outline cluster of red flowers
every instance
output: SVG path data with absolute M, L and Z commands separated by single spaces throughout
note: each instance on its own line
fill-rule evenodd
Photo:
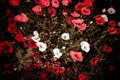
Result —
M 87 32 L 90 33 L 85 36 L 85 37 L 81 38 L 78 42 L 82 42 L 82 41 L 86 44 L 79 44 L 82 46 L 79 50 L 75 49 L 75 51 L 73 48 L 79 45 L 77 44 L 73 45 L 73 42 L 77 42 L 77 41 L 78 40 L 75 41 L 69 40 L 73 35 L 72 36 L 68 34 L 64 38 L 68 37 L 68 39 L 66 39 L 60 40 L 62 41 L 66 41 L 66 42 L 61 42 L 60 44 L 64 43 L 70 45 L 67 50 L 70 52 L 64 51 L 66 47 L 62 46 L 61 50 L 57 49 L 55 51 L 57 58 L 52 56 L 54 55 L 50 53 L 52 52 L 55 53 L 52 51 L 51 46 L 52 42 L 51 41 L 48 45 L 48 41 L 42 40 L 47 43 L 45 44 L 41 42 L 41 44 L 40 42 L 41 36 L 41 34 L 39 39 L 39 33 L 41 32 L 35 33 L 32 31 L 34 35 L 29 34 L 26 36 L 21 32 L 17 26 L 24 24 L 29 23 L 31 19 L 30 18 L 29 13 L 24 12 L 24 13 L 20 11 L 20 14 L 15 15 L 13 14 L 8 20 L 8 24 L 7 31 L 11 36 L 12 34 L 12 41 L 1 39 L 0 42 L 0 55 L 4 54 L 5 53 L 10 53 L 11 56 L 13 52 L 15 55 L 19 55 L 19 57 L 17 56 L 20 67 L 21 66 L 23 70 L 25 73 L 23 74 L 26 79 L 33 78 L 31 79 L 36 79 L 38 78 L 42 80 L 49 80 L 49 76 L 50 78 L 55 76 L 57 76 L 57 79 L 65 80 L 63 79 L 70 80 L 74 79 L 84 80 L 88 80 L 91 78 L 87 72 L 81 71 L 79 71 L 83 69 L 79 67 L 82 65 L 86 65 L 85 61 L 86 57 L 85 55 L 88 55 L 91 49 L 91 47 L 93 47 L 97 48 L 98 45 L 99 47 L 99 43 L 97 43 L 98 40 L 94 41 L 94 40 L 89 41 L 87 38 L 92 39 L 87 36 L 94 32 L 92 29 L 94 27 L 100 28 L 105 26 L 105 35 L 116 35 L 116 34 L 120 35 L 120 26 L 117 31 L 116 25 L 117 27 L 117 23 L 115 20 L 111 19 L 107 22 L 106 18 L 102 16 L 104 15 L 98 14 L 93 17 L 94 21 L 89 21 L 85 19 L 92 15 L 92 11 L 94 11 L 94 5 L 93 7 L 94 0 L 88 0 L 78 1 L 74 8 L 74 10 L 69 9 L 68 6 L 74 1 L 70 0 L 33 0 L 34 4 L 31 8 L 31 12 L 35 15 L 40 17 L 43 16 L 45 17 L 47 15 L 51 18 L 55 18 L 60 13 L 57 13 L 57 9 L 58 11 L 60 7 L 65 9 L 61 9 L 62 18 L 64 23 L 59 24 L 65 26 L 72 26 L 71 32 L 66 30 L 66 32 L 70 32 L 70 34 L 74 34 L 75 30 L 72 30 L 77 28 L 78 32 L 77 34 L 81 33 L 79 34 L 86 35 L 83 33 Z M 90 69 L 93 68 L 98 65 L 101 59 L 101 57 L 99 54 L 92 56 L 92 54 L 89 55 L 91 55 L 87 63 Z M 101 53 L 113 53 L 113 49 L 111 45 L 104 43 L 106 44 L 100 44 L 100 45 L 100 49 L 96 49 L 100 54 L 104 55 L 104 54 Z M 22 1 L 20 0 L 9 0 L 9 3 L 14 7 L 19 7 L 19 6 Z M 6 11 L 6 16 L 11 16 L 12 12 L 8 8 Z M 32 74 L 32 70 L 38 70 L 36 74 L 40 76 L 39 77 L 34 75 L 34 71 Z M 116 68 L 113 66 L 109 66 L 108 68 L 109 70 L 113 70 Z M 52 34 L 53 36 L 53 34 L 57 35 L 57 32 L 53 31 L 50 32 L 53 32 L 48 35 Z M 71 79 L 71 74 L 75 73 L 75 77 Z M 8 68 L 10 65 L 6 64 L 4 68 Z M 18 68 L 15 66 L 14 71 L 17 71 Z M 62 54 L 66 56 L 63 56 L 63 60 L 59 58 L 63 55 Z M 103 39 L 104 34 L 102 37 L 96 39 Z M 68 40 L 71 42 L 68 42 L 69 44 L 66 43 L 67 41 Z M 45 24 L 42 21 L 41 22 L 41 24 Z M 93 24 L 95 25 L 91 27 L 92 23 Z M 40 43 L 40 45 L 37 45 L 37 43 Z M 46 28 L 45 28 L 46 30 L 43 31 L 49 30 Z M 78 36 L 74 35 L 76 36 L 74 37 L 80 37 Z M 41 48 L 39 50 L 38 52 L 38 48 Z M 59 47 L 59 44 L 56 45 Z M 52 22 L 52 19 L 51 21 L 48 22 Z M 107 26 L 106 27 L 106 22 L 107 24 Z M 89 31 L 86 30 L 89 29 Z M 41 37 L 44 38 L 44 37 L 45 36 Z M 43 26 L 42 27 L 46 27 L 44 26 Z M 55 36 L 54 39 L 56 38 Z

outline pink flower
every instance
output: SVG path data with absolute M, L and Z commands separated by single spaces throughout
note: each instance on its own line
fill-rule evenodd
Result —
M 56 8 L 58 8 L 60 3 L 59 4 L 59 0 L 52 0 L 52 6 Z
M 71 13 L 72 16 L 76 18 L 80 16 L 80 14 L 75 11 Z
M 72 17 L 71 16 L 66 18 L 66 22 L 69 24 L 72 24 Z
M 48 9 L 48 13 L 52 14 L 51 15 L 51 16 L 55 16 L 56 15 L 56 11 L 51 5 Z
M 73 21 L 72 19 L 72 24 L 73 22 L 74 26 L 81 30 L 85 30 L 87 25 L 84 23 L 83 24 L 84 20 L 82 19 L 74 19 Z
M 39 5 L 37 5 L 33 7 L 32 10 L 32 11 L 38 15 L 42 15 L 42 7 Z
M 82 62 L 83 60 L 82 52 L 80 52 L 70 51 L 70 55 L 72 59 L 73 60 Z
M 113 27 L 112 28 L 108 28 L 108 30 L 106 30 L 110 33 L 108 34 L 116 34 L 117 33 L 117 29 Z
M 91 14 L 90 8 L 89 10 L 87 7 L 82 7 L 81 10 L 81 14 L 87 16 Z
M 69 4 L 70 3 L 73 1 L 69 0 L 62 0 L 62 5 L 64 6 L 68 6 Z
M 106 52 L 110 53 L 112 50 L 112 48 L 106 45 L 106 46 L 103 47 L 103 51 Z
M 19 14 L 21 15 L 16 15 L 14 19 L 15 21 L 22 22 L 24 23 L 28 21 L 28 18 L 26 14 L 24 13 Z
M 20 0 L 9 0 L 9 3 L 13 6 L 19 6 L 20 2 Z
M 69 11 L 70 10 L 66 9 L 63 11 L 63 14 L 66 18 L 68 15 Z
M 41 5 L 47 7 L 50 5 L 50 0 L 41 0 Z

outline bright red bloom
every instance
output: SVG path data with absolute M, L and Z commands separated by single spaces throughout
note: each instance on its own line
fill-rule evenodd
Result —
M 98 14 L 98 15 L 95 16 L 96 24 L 102 26 L 106 23 L 105 22 L 104 18 L 100 17 L 102 16 Z
M 74 19 L 73 21 L 72 19 L 72 24 L 73 22 L 74 26 L 81 30 L 85 30 L 87 25 L 84 23 L 83 24 L 84 20 L 82 19 Z
M 89 10 L 87 7 L 82 7 L 81 10 L 81 14 L 87 16 L 91 14 L 90 8 Z
M 110 53 L 112 51 L 112 47 L 110 47 L 106 45 L 106 46 L 103 47 L 103 51 L 106 52 Z
M 17 33 L 17 29 L 16 24 L 9 24 L 9 25 L 7 29 L 9 33 L 17 34 L 15 33 Z
M 96 58 L 92 58 L 90 61 L 91 65 L 94 66 L 98 63 L 99 59 L 98 57 L 94 57 Z
M 76 18 L 80 16 L 80 14 L 75 11 L 71 13 L 72 16 Z
M 28 21 L 28 18 L 26 14 L 24 13 L 19 14 L 21 15 L 16 15 L 14 19 L 15 21 L 22 22 L 24 23 Z
M 117 29 L 113 27 L 112 28 L 108 28 L 108 30 L 106 30 L 110 33 L 108 34 L 116 34 L 117 33 Z
M 56 8 L 58 8 L 60 3 L 59 0 L 52 0 L 52 6 Z
M 20 2 L 20 0 L 9 0 L 9 3 L 13 6 L 19 6 Z
M 39 5 L 37 5 L 33 7 L 32 10 L 32 11 L 38 15 L 42 15 L 42 7 Z
M 25 39 L 21 33 L 15 35 L 15 40 L 18 42 L 25 42 Z
M 59 75 L 59 67 L 54 67 L 52 71 L 53 73 L 57 75 L 58 73 Z
M 12 43 L 7 41 L 4 41 L 3 46 L 4 51 L 7 52 L 12 53 L 13 51 Z
M 79 2 L 75 5 L 75 9 L 77 12 L 81 12 L 81 8 L 85 7 L 85 4 L 81 3 L 83 2 Z
M 79 80 L 85 80 L 87 78 L 85 74 L 81 73 L 80 75 L 79 73 Z
M 50 5 L 50 0 L 41 0 L 41 5 L 47 7 Z
M 65 68 L 59 68 L 59 72 L 62 74 L 65 72 Z
M 83 0 L 85 1 L 83 3 L 88 7 L 94 6 L 91 4 L 95 1 L 93 0 Z
M 38 48 L 36 44 L 37 43 L 33 41 L 31 37 L 29 39 L 30 44 L 30 48 Z
M 51 5 L 48 9 L 48 13 L 52 14 L 51 15 L 51 16 L 55 16 L 56 15 L 56 11 Z
M 116 26 L 116 22 L 113 20 L 109 20 L 108 25 L 111 27 L 115 27 Z
M 73 60 L 82 62 L 83 60 L 82 52 L 80 52 L 70 51 L 70 55 L 72 59 Z

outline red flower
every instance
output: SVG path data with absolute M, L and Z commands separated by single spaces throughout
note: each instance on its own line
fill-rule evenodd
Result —
M 14 19 L 16 21 L 20 22 L 24 22 L 24 23 L 28 21 L 28 18 L 26 14 L 24 13 L 19 14 L 21 15 L 16 15 Z
M 3 48 L 5 52 L 13 53 L 11 52 L 13 52 L 12 43 L 7 41 L 6 40 L 3 44 Z
M 2 54 L 4 47 L 3 49 L 4 43 L 2 42 L 0 42 L 0 55 Z
M 13 6 L 19 6 L 20 2 L 20 0 L 9 0 L 9 3 Z
M 37 5 L 32 8 L 33 12 L 37 14 L 38 15 L 42 15 L 42 7 L 39 5 Z
M 84 20 L 82 19 L 74 19 L 73 21 L 72 19 L 72 24 L 73 22 L 74 26 L 81 30 L 85 30 L 87 25 L 84 23 L 83 24 Z
M 50 5 L 50 0 L 41 0 L 41 5 L 47 7 Z
M 92 58 L 90 61 L 91 65 L 94 66 L 98 63 L 99 59 L 98 57 L 94 57 L 96 58 Z
M 106 45 L 106 46 L 103 47 L 103 51 L 106 52 L 110 53 L 112 50 L 112 48 Z
M 87 7 L 82 7 L 81 10 L 81 14 L 87 16 L 91 14 L 90 8 L 89 10 Z
M 104 18 L 100 17 L 102 16 L 98 14 L 98 15 L 95 16 L 96 24 L 101 26 L 105 24 L 105 22 Z
M 66 9 L 63 11 L 63 14 L 66 18 L 68 15 L 69 11 L 70 10 Z
M 71 16 L 66 18 L 66 22 L 69 24 L 72 24 L 72 17 Z
M 17 29 L 16 24 L 9 24 L 9 25 L 7 29 L 9 33 L 17 34 L 15 33 L 17 33 Z
M 58 8 L 60 3 L 59 4 L 59 0 L 52 0 L 52 6 L 56 8 Z
M 59 68 L 59 72 L 62 74 L 65 72 L 65 68 Z
M 83 3 L 88 7 L 94 6 L 91 4 L 95 1 L 93 0 L 83 0 L 85 1 Z
M 25 42 L 25 40 L 22 34 L 20 33 L 15 35 L 15 40 L 18 42 Z
M 108 34 L 116 34 L 117 33 L 117 29 L 113 27 L 112 28 L 108 28 L 108 30 L 106 30 L 110 33 Z
M 29 40 L 30 44 L 30 48 L 38 48 L 36 44 L 32 39 L 30 36 Z
M 47 77 L 47 73 L 43 72 L 40 72 L 40 79 L 43 80 L 48 80 L 46 79 Z
M 80 16 L 80 14 L 75 11 L 71 13 L 72 16 L 76 18 Z
M 48 9 L 48 13 L 52 14 L 51 15 L 51 16 L 55 16 L 56 15 L 56 11 L 51 5 Z
M 58 73 L 59 75 L 59 67 L 54 67 L 52 71 L 53 73 L 57 75 Z
M 83 60 L 82 52 L 80 52 L 70 51 L 70 55 L 72 59 L 78 61 L 82 62 Z
M 116 22 L 113 20 L 109 20 L 108 25 L 111 27 L 115 27 L 116 26 Z
M 117 32 L 118 35 L 120 35 L 120 27 L 118 27 Z
M 81 8 L 85 6 L 86 5 L 81 2 L 79 2 L 75 5 L 75 9 L 77 12 L 81 12 Z
M 79 73 L 79 80 L 85 80 L 87 78 L 85 74 L 81 73 L 80 75 Z

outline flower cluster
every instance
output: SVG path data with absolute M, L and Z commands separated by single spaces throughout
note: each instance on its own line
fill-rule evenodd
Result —
M 94 80 L 93 77 L 99 74 L 101 76 L 103 73 L 103 63 L 107 65 L 106 55 L 114 53 L 113 43 L 120 39 L 120 22 L 115 21 L 114 18 L 108 18 L 116 13 L 114 6 L 107 8 L 109 9 L 104 8 L 100 11 L 96 12 L 95 0 L 32 0 L 9 0 L 9 5 L 13 8 L 8 8 L 5 15 L 8 25 L 4 32 L 2 32 L 2 37 L 0 34 L 0 56 L 4 57 L 5 55 L 10 56 L 10 61 L 4 64 L 4 70 L 2 75 L 16 75 L 13 80 L 15 79 L 20 80 L 38 80 L 36 79 L 45 80 Z M 112 71 L 116 68 L 113 65 L 108 66 L 108 70 Z M 3 0 L 3 3 L 7 3 L 7 2 Z M 97 80 L 99 79 L 94 79 Z

